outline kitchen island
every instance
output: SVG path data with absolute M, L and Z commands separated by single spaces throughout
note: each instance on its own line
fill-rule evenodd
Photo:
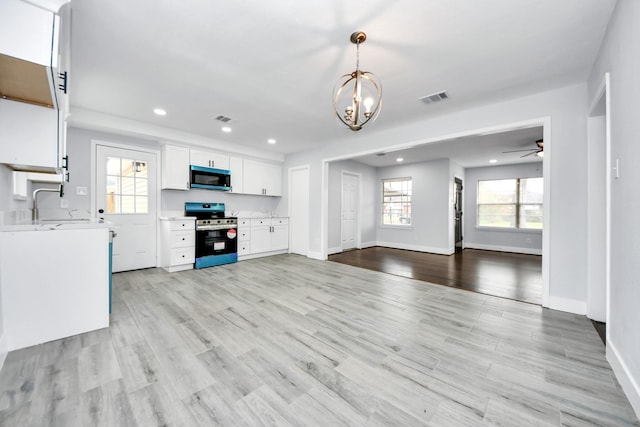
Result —
M 5 221 L 0 227 L 0 286 L 3 321 L 2 346 L 9 351 L 42 343 L 102 328 L 109 327 L 109 229 L 107 223 L 88 220 L 53 220 L 49 221 Z

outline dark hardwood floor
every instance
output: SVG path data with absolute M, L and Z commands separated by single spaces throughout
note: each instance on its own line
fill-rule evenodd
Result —
M 542 279 L 542 256 L 467 249 L 449 256 L 381 247 L 372 247 L 367 249 L 347 251 L 329 256 L 329 261 L 341 263 L 433 283 L 540 305 L 542 301 L 541 293 Z

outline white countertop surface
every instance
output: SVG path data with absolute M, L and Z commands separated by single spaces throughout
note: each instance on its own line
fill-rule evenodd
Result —
M 175 221 L 173 220 L 180 221 L 191 220 L 195 221 L 196 218 L 194 217 L 178 216 L 169 216 L 163 215 L 158 217 L 160 218 L 159 219 L 163 221 Z
M 82 218 L 67 218 L 32 220 L 30 211 L 12 211 L 8 212 L 2 212 L 0 219 L 0 231 L 6 232 L 21 231 L 40 231 L 61 230 L 84 229 L 109 228 L 111 223 L 101 220 Z

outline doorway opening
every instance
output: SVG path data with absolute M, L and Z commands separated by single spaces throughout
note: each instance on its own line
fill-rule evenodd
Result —
M 454 234 L 455 252 L 457 253 L 462 252 L 463 248 L 463 183 L 462 179 L 456 177 L 454 181 Z

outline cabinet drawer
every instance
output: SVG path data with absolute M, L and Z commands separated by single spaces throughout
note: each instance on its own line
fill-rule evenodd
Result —
M 248 227 L 246 228 L 238 228 L 238 240 L 239 242 L 243 241 L 247 241 L 250 240 L 251 235 L 250 230 Z
M 253 218 L 255 219 L 251 219 L 251 226 L 260 226 L 267 225 L 267 226 L 271 225 L 271 218 Z
M 169 243 L 171 248 L 191 247 L 195 246 L 195 230 L 186 230 L 184 231 L 173 231 L 170 235 L 170 241 Z
M 251 225 L 251 220 L 249 219 L 238 219 L 238 227 L 247 226 L 247 227 Z
M 170 229 L 173 231 L 178 230 L 195 230 L 195 221 L 193 220 L 178 220 L 174 221 L 171 221 Z
M 271 224 L 275 226 L 276 225 L 288 225 L 289 221 L 289 218 L 272 218 L 271 221 L 272 221 Z
M 195 250 L 192 246 L 191 248 L 179 248 L 171 250 L 170 263 L 171 266 L 186 264 L 195 263 Z
M 250 254 L 251 253 L 250 248 L 250 242 L 246 241 L 248 242 L 237 242 L 239 243 L 238 245 L 237 252 L 239 256 L 244 255 Z

